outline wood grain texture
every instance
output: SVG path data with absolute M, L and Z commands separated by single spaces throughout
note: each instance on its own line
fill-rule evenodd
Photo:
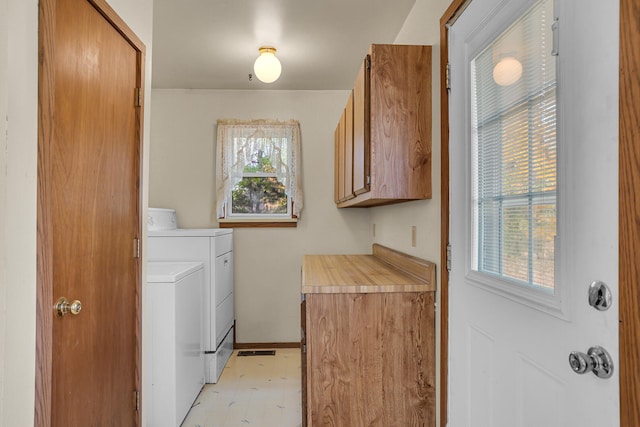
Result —
M 340 120 L 334 132 L 334 202 L 337 204 L 340 200 L 341 185 L 341 181 L 340 152 Z
M 353 90 L 353 180 L 353 191 L 355 196 L 369 191 L 369 186 L 367 183 L 367 176 L 369 176 L 370 158 L 370 101 L 369 97 L 370 91 L 370 74 L 366 63 L 371 60 L 369 55 L 367 55 L 358 73 Z
M 302 427 L 306 427 L 307 425 L 308 391 L 307 370 L 308 372 L 307 353 L 306 351 L 307 347 L 307 342 L 306 337 L 307 333 L 306 320 L 306 300 L 303 299 L 300 306 L 301 320 L 301 339 L 300 343 L 301 351 L 301 394 L 302 416 Z
M 372 255 L 305 255 L 303 259 L 302 274 L 302 286 L 301 290 L 302 294 L 317 293 L 369 293 L 435 291 L 435 280 L 432 282 L 419 278 L 412 274 L 403 271 Z
M 227 220 L 223 222 L 219 222 L 219 228 L 297 228 L 297 221 L 257 221 L 253 222 L 247 221 L 240 221 L 236 222 Z
M 49 185 L 51 181 L 51 151 L 48 144 L 53 138 L 54 127 L 53 120 L 55 65 L 53 61 L 55 49 L 54 38 L 56 23 L 55 16 L 56 0 L 41 0 L 39 4 L 39 41 L 38 132 L 37 199 L 37 267 L 36 312 L 36 358 L 34 426 L 49 426 L 51 422 L 52 330 L 51 308 L 53 304 L 52 287 L 52 262 L 53 244 L 52 240 L 51 201 Z
M 306 295 L 307 354 L 307 425 L 327 427 L 394 426 L 433 426 L 435 422 L 435 365 L 433 292 L 411 293 L 333 294 L 318 294 Z
M 431 46 L 373 45 L 371 51 L 371 182 L 372 198 L 418 199 L 431 197 Z
M 354 130 L 353 121 L 353 90 L 348 99 L 344 112 L 345 119 L 344 154 L 344 199 L 348 200 L 354 197 L 353 178 L 354 180 L 353 171 L 354 145 L 353 134 Z
M 620 426 L 640 426 L 640 196 L 640 106 L 637 102 L 640 98 L 640 3 L 635 0 L 620 0 L 620 79 L 619 162 L 619 249 L 620 363 Z
M 104 1 L 68 0 L 41 0 L 40 5 L 39 127 L 38 150 L 38 253 L 36 387 L 35 425 L 140 425 L 140 417 L 133 404 L 133 390 L 140 390 L 141 294 L 141 259 L 134 259 L 131 249 L 132 239 L 141 235 L 140 176 L 143 111 L 133 106 L 134 89 L 144 85 L 144 45 Z M 83 300 L 83 310 L 78 317 L 53 318 L 53 299 L 60 296 Z
M 369 77 L 362 88 L 359 74 L 354 89 L 364 90 L 364 96 L 354 95 L 354 135 L 358 135 L 355 141 L 354 158 L 357 164 L 354 168 L 360 176 L 361 158 L 364 163 L 366 186 L 366 170 L 368 165 L 370 180 L 369 191 L 361 189 L 358 181 L 354 198 L 337 203 L 339 208 L 376 206 L 413 200 L 430 198 L 432 194 L 431 181 L 431 136 L 432 122 L 431 99 L 432 95 L 431 80 L 431 46 L 387 45 L 373 44 L 370 49 L 371 69 L 363 78 Z M 362 111 L 369 107 L 369 123 L 361 119 Z M 359 141 L 360 133 L 364 134 L 364 145 Z M 361 155 L 361 148 L 366 151 Z
M 417 258 L 378 244 L 372 244 L 372 250 L 373 256 L 400 270 L 428 283 L 433 285 L 435 291 L 436 279 L 436 265 L 432 262 Z
M 336 131 L 336 148 L 338 155 L 337 171 L 338 183 L 338 201 L 341 202 L 345 200 L 345 156 L 344 154 L 345 150 L 345 133 L 346 117 L 343 109 Z
M 83 423 L 132 425 L 137 417 L 132 401 L 136 375 L 136 267 L 131 248 L 138 224 L 134 208 L 138 202 L 130 196 L 136 187 L 138 161 L 135 157 L 136 115 L 133 98 L 136 86 L 136 51 L 88 2 L 82 0 L 58 0 L 56 47 L 61 47 L 57 54 L 56 71 L 55 136 L 52 142 L 53 230 L 66 230 L 53 234 L 53 299 L 62 296 L 83 301 L 83 310 L 79 316 L 53 319 L 52 426 L 77 425 Z
M 234 342 L 234 349 L 267 349 L 290 348 L 300 348 L 300 342 L 262 342 L 244 343 L 240 343 Z

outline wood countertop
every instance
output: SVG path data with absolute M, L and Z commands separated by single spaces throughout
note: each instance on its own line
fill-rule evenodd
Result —
M 374 243 L 372 250 L 373 255 L 304 255 L 302 270 L 302 286 L 301 290 L 302 294 L 325 293 L 375 293 L 398 292 L 423 292 L 436 290 L 435 264 L 431 262 L 396 251 Z

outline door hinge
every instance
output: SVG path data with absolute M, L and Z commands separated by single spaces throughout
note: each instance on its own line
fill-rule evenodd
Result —
M 140 241 L 138 238 L 134 238 L 133 243 L 133 257 L 136 258 L 140 258 Z
M 139 411 L 140 407 L 140 395 L 138 390 L 134 391 L 134 399 L 135 411 Z
M 451 76 L 450 78 L 451 72 L 451 64 L 449 63 L 447 63 L 445 70 L 445 88 L 449 90 L 450 88 L 451 90 Z
M 552 56 L 558 56 L 559 54 L 559 19 L 555 18 L 552 24 L 551 29 L 552 27 L 553 41 L 553 45 L 551 53 Z
M 451 255 L 451 244 L 449 243 L 447 244 L 446 257 L 446 264 L 447 272 L 451 272 L 451 262 L 452 264 Z
M 143 97 L 143 93 L 141 88 L 140 87 L 136 87 L 138 88 L 135 88 L 134 102 L 134 106 L 136 107 L 140 107 L 142 105 Z
M 371 70 L 371 56 L 369 55 L 367 55 L 365 61 L 365 67 L 367 70 Z

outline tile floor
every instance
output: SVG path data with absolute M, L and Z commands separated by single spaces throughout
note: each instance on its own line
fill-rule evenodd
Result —
M 181 427 L 244 427 L 249 426 L 272 427 L 301 427 L 301 362 L 299 349 L 276 349 L 276 356 L 259 356 L 237 357 L 237 349 L 232 355 L 217 384 L 206 384 L 183 423 Z

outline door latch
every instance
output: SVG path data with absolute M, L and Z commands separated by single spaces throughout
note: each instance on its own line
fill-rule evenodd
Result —
M 597 376 L 604 379 L 609 378 L 612 376 L 614 368 L 612 359 L 608 352 L 603 348 L 599 346 L 595 346 L 590 348 L 586 354 L 579 352 L 571 352 L 569 356 L 569 363 L 574 372 L 581 374 L 592 372 Z

